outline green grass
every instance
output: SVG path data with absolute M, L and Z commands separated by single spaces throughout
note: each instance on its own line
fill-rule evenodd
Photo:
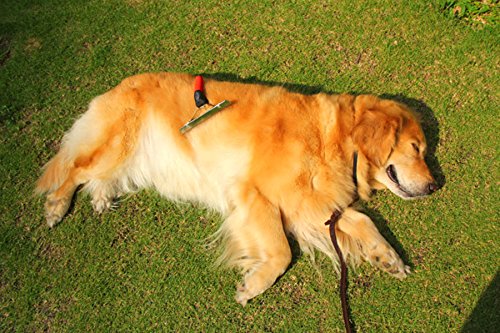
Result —
M 42 199 L 31 194 L 42 165 L 55 153 L 62 136 L 93 97 L 111 88 L 127 76 L 146 71 L 178 71 L 207 74 L 249 82 L 275 82 L 303 92 L 366 92 L 406 101 L 423 114 L 432 154 L 429 161 L 443 188 L 429 199 L 405 202 L 388 193 L 379 193 L 365 207 L 380 229 L 413 268 L 414 274 L 401 283 L 365 265 L 349 274 L 349 294 L 352 317 L 359 332 L 495 332 L 499 326 L 498 260 L 499 256 L 498 179 L 499 29 L 493 22 L 479 30 L 448 17 L 440 1 L 279 1 L 270 5 L 260 1 L 88 1 L 0 1 L 0 329 L 7 332 L 54 331 L 80 332 L 125 331 L 306 331 L 343 332 L 338 293 L 338 279 L 327 259 L 320 260 L 317 271 L 299 252 L 287 273 L 268 291 L 242 308 L 232 299 L 238 274 L 211 268 L 217 254 L 206 250 L 202 240 L 217 230 L 221 218 L 197 206 L 171 204 L 148 190 L 123 199 L 116 210 L 97 217 L 92 211 L 88 198 L 78 194 L 73 207 L 63 222 L 51 231 L 44 224 Z

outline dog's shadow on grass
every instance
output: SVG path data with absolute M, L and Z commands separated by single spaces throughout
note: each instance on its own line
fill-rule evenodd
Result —
M 498 332 L 498 328 L 500 327 L 500 316 L 498 315 L 500 308 L 500 271 L 498 271 L 488 287 L 481 296 L 476 306 L 461 329 L 461 333 L 483 332 L 488 333 Z
M 324 93 L 329 93 L 334 94 L 334 92 L 329 92 L 325 90 L 323 86 L 319 85 L 315 86 L 311 86 L 300 84 L 283 82 L 273 81 L 268 81 L 262 80 L 254 76 L 243 78 L 237 75 L 230 73 L 210 73 L 208 74 L 203 74 L 203 77 L 210 78 L 221 81 L 225 81 L 239 83 L 256 84 L 263 85 L 271 87 L 282 87 L 292 92 L 310 95 L 323 92 Z

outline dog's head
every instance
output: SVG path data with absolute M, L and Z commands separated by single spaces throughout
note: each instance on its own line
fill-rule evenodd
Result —
M 427 147 L 425 138 L 416 114 L 403 105 L 396 102 L 363 95 L 356 98 L 355 105 L 355 125 L 353 131 L 353 140 L 359 152 L 364 155 L 369 165 L 369 181 L 377 188 L 387 188 L 400 197 L 407 199 L 422 197 L 435 192 L 438 188 L 424 159 Z

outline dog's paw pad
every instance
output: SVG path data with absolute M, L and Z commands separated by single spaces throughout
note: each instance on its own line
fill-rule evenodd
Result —
M 404 264 L 402 260 L 394 250 L 388 246 L 384 246 L 382 251 L 377 248 L 373 250 L 374 254 L 369 256 L 369 261 L 375 266 L 395 277 L 401 280 L 407 277 L 410 272 L 410 267 Z
M 47 225 L 51 228 L 61 221 L 63 217 L 55 214 L 49 213 L 46 214 L 46 219 Z
M 408 276 L 409 273 L 410 275 L 410 270 L 409 266 L 405 265 L 404 265 L 401 263 L 395 263 L 395 264 L 391 266 L 391 267 L 387 272 L 393 276 L 401 280 L 402 280 Z
M 96 213 L 100 214 L 107 210 L 112 209 L 116 207 L 113 203 L 113 200 L 109 198 L 104 197 L 101 197 L 97 198 L 93 198 L 92 200 L 92 204 L 93 208 Z
M 247 303 L 248 301 L 251 297 L 249 296 L 249 292 L 245 287 L 244 285 L 238 285 L 237 288 L 236 296 L 235 297 L 236 301 L 244 307 Z

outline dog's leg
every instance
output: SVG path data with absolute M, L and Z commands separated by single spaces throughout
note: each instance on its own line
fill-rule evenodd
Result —
M 244 261 L 252 265 L 241 265 L 246 271 L 243 284 L 237 288 L 236 298 L 237 302 L 245 306 L 247 301 L 262 293 L 272 285 L 279 276 L 283 274 L 291 261 L 291 250 L 283 228 L 280 211 L 256 190 L 251 190 L 245 197 L 244 202 L 239 205 L 238 209 L 246 210 L 240 216 L 245 217 L 239 222 L 238 235 L 240 252 L 246 257 Z
M 63 183 L 59 188 L 47 195 L 46 201 L 44 206 L 45 208 L 45 214 L 48 226 L 52 227 L 60 221 L 68 210 L 74 193 L 79 184 L 75 179 L 76 178 L 70 175 Z
M 66 213 L 70 205 L 74 193 L 78 186 L 85 184 L 84 190 L 88 191 L 92 197 L 92 206 L 97 213 L 101 213 L 107 209 L 111 208 L 113 200 L 117 195 L 113 182 L 109 180 L 96 179 L 94 174 L 95 172 L 94 168 L 86 168 L 72 167 L 69 172 L 69 176 L 65 180 L 61 186 L 54 191 L 48 194 L 45 204 L 45 208 L 47 224 L 51 227 L 60 222 Z
M 359 246 L 363 257 L 374 266 L 379 268 L 395 277 L 399 279 L 405 278 L 410 271 L 409 267 L 405 265 L 397 253 L 379 232 L 371 219 L 367 216 L 353 209 L 347 208 L 338 223 L 337 229 L 351 237 Z

